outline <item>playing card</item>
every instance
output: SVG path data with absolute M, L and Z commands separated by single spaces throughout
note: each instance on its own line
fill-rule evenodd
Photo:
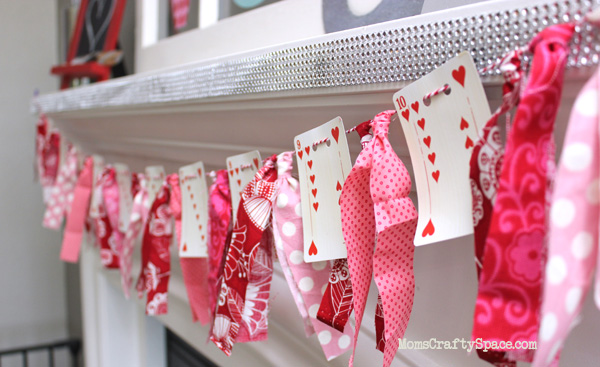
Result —
M 165 171 L 163 166 L 149 166 L 145 168 L 146 180 L 146 187 L 148 195 L 148 202 L 150 206 L 151 206 L 163 183 L 166 177 Z
M 131 191 L 132 181 L 131 173 L 127 165 L 120 163 L 115 163 L 114 165 L 116 174 L 116 178 L 119 194 L 119 223 L 118 221 L 119 231 L 124 233 L 127 231 L 129 224 L 130 216 L 133 204 L 133 199 Z
M 346 178 L 352 168 L 348 146 L 343 123 L 340 117 L 336 118 L 316 128 L 295 137 L 294 139 L 301 191 L 301 205 L 304 235 L 304 262 L 312 262 L 330 260 L 348 257 L 342 231 L 339 198 Z M 325 138 L 329 140 L 316 146 L 312 144 Z
M 262 162 L 259 152 L 257 150 L 234 156 L 228 157 L 226 162 L 229 176 L 229 183 L 232 202 L 233 218 L 237 218 L 237 211 L 240 199 L 241 193 L 246 185 L 253 179 Z
M 434 71 L 396 93 L 393 98 L 407 142 L 413 166 L 418 196 L 419 216 L 414 245 L 423 245 L 463 236 L 473 234 L 471 189 L 469 178 L 469 163 L 474 143 L 477 139 L 482 128 L 491 115 L 486 96 L 477 71 L 469 52 L 463 52 Z M 425 95 L 447 84 L 451 89 L 425 100 Z
M 179 177 L 182 201 L 182 219 L 181 240 L 179 250 L 179 257 L 207 257 L 208 223 L 208 195 L 205 171 L 202 161 L 190 165 L 179 168 Z
M 102 201 L 101 192 L 95 189 L 102 175 L 104 167 L 104 161 L 102 157 L 97 155 L 93 155 L 93 159 L 94 163 L 93 168 L 93 177 L 92 192 L 90 201 L 90 205 L 89 214 L 90 218 L 98 218 L 100 214 L 100 210 L 99 207 Z

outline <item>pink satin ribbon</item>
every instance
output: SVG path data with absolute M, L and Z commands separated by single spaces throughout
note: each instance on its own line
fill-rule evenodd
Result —
M 384 366 L 390 365 L 398 349 L 399 339 L 403 337 L 411 313 L 414 295 L 414 277 L 413 266 L 414 246 L 413 242 L 417 221 L 417 211 L 408 195 L 411 188 L 411 181 L 407 170 L 390 145 L 387 136 L 391 117 L 396 111 L 389 110 L 376 115 L 371 124 L 374 136 L 358 156 L 357 160 L 344 185 L 340 199 L 342 218 L 342 226 L 348 252 L 348 263 L 353 287 L 356 324 L 354 343 L 355 349 L 373 272 L 382 301 L 385 335 Z M 349 365 L 353 366 L 354 350 Z
M 185 285 L 192 314 L 193 322 L 198 321 L 202 324 L 209 324 L 210 318 L 208 292 L 208 258 L 188 258 L 180 257 L 180 264 Z M 171 213 L 175 221 L 177 247 L 180 248 L 181 244 L 182 204 L 181 192 L 178 175 L 174 174 L 167 178 L 171 188 L 170 207 Z
M 550 223 L 547 264 L 545 270 L 545 279 L 541 317 L 541 323 L 533 367 L 558 366 L 560 351 L 571 329 L 578 324 L 581 310 L 596 270 L 595 304 L 600 308 L 600 273 L 597 268 L 599 257 L 598 245 L 600 212 L 599 202 L 600 148 L 599 130 L 600 118 L 598 111 L 600 104 L 600 71 L 598 69 L 579 94 L 572 110 L 564 142 L 560 163 L 555 181 L 552 205 L 550 213 Z
M 80 174 L 74 192 L 74 196 L 70 211 L 67 218 L 60 257 L 64 261 L 74 263 L 78 261 L 82 241 L 84 233 L 84 227 L 88 212 L 89 205 L 92 187 L 93 175 L 93 157 L 88 157 Z
M 74 192 L 77 181 L 78 152 L 74 146 L 68 148 L 64 164 L 60 168 L 56 180 L 52 189 L 42 224 L 45 228 L 57 230 L 61 228 L 65 216 L 70 209 L 74 196 Z
M 103 210 L 99 219 L 98 224 L 103 227 L 102 233 L 104 234 L 100 240 L 101 247 L 100 251 L 102 264 L 107 268 L 115 269 L 119 267 L 120 263 L 119 256 L 123 238 L 123 234 L 118 230 L 119 210 L 119 190 L 116 178 L 116 173 L 114 167 L 107 167 L 104 172 L 102 178 L 102 193 L 103 203 L 102 208 Z
M 298 309 L 303 319 L 307 336 L 316 333 L 322 349 L 328 361 L 333 359 L 350 349 L 353 334 L 352 329 L 348 326 L 343 333 L 317 320 L 316 314 L 322 298 L 321 289 L 328 284 L 329 275 L 331 266 L 329 261 L 316 262 L 311 264 L 303 262 L 303 242 L 302 221 L 300 205 L 300 190 L 298 181 L 291 176 L 293 152 L 286 152 L 278 155 L 277 162 L 278 175 L 277 184 L 279 189 L 273 210 L 273 231 L 278 258 Z

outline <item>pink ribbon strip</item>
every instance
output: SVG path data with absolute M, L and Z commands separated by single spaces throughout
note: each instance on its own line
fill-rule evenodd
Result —
M 322 298 L 321 289 L 328 284 L 329 275 L 331 266 L 329 261 L 316 262 L 311 264 L 303 262 L 303 242 L 302 221 L 300 205 L 300 190 L 298 181 L 291 176 L 293 152 L 286 152 L 278 155 L 277 162 L 279 191 L 273 211 L 273 223 L 275 246 L 281 266 L 300 313 L 303 319 L 307 336 L 311 335 L 316 332 L 323 351 L 328 361 L 333 359 L 349 350 L 353 334 L 351 327 L 346 327 L 343 333 L 315 319 Z
M 84 226 L 88 211 L 91 193 L 93 177 L 93 157 L 88 157 L 85 162 L 83 169 L 80 174 L 74 192 L 74 196 L 70 211 L 68 215 L 65 229 L 60 257 L 64 261 L 74 263 L 78 261 L 82 241 L 84 232 Z
M 344 185 L 340 199 L 343 231 L 348 251 L 348 263 L 353 287 L 356 324 L 354 344 L 355 349 L 373 272 L 382 300 L 385 334 L 384 367 L 390 365 L 398 349 L 399 339 L 403 337 L 411 313 L 414 295 L 414 278 L 413 265 L 414 247 L 413 242 L 417 221 L 417 211 L 408 195 L 411 188 L 411 181 L 407 170 L 390 145 L 387 136 L 391 117 L 396 111 L 389 110 L 376 115 L 371 124 L 374 136 L 358 156 L 357 160 Z M 349 365 L 353 366 L 354 350 Z
M 598 256 L 598 224 L 600 219 L 599 194 L 600 157 L 599 138 L 600 115 L 598 111 L 600 104 L 600 68 L 583 88 L 576 100 L 570 118 L 554 188 L 553 199 L 550 214 L 550 228 L 548 240 L 548 261 L 546 266 L 540 329 L 537 341 L 537 349 L 532 367 L 558 366 L 560 351 L 570 331 L 579 321 L 579 316 L 596 269 L 595 303 L 600 308 L 600 273 L 597 268 Z
M 68 148 L 64 164 L 60 168 L 54 185 L 52 189 L 42 224 L 45 228 L 57 230 L 61 228 L 62 223 L 65 216 L 70 209 L 74 196 L 74 192 L 77 181 L 78 152 L 74 146 Z

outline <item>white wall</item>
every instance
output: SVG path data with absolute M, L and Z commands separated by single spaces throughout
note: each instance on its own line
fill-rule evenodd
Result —
M 41 0 L 14 1 L 9 0 L 0 0 L 0 191 L 2 195 L 0 205 L 0 349 L 63 338 L 66 334 L 65 267 L 59 260 L 60 234 L 41 228 L 41 222 L 44 209 L 39 185 L 34 181 L 33 173 L 35 117 L 29 113 L 29 103 L 35 87 L 44 93 L 58 88 L 58 78 L 49 75 L 49 68 L 57 61 L 57 18 L 55 1 Z

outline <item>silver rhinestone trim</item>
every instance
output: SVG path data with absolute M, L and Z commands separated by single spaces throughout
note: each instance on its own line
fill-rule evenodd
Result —
M 372 33 L 282 49 L 256 56 L 241 58 L 203 66 L 195 66 L 148 76 L 118 79 L 86 87 L 39 96 L 32 104 L 32 112 L 38 107 L 47 113 L 123 106 L 199 100 L 204 98 L 321 88 L 356 86 L 409 81 L 418 79 L 463 50 L 470 50 L 478 68 L 483 68 L 517 47 L 524 45 L 539 31 L 550 25 L 581 19 L 586 12 L 600 4 L 600 0 L 563 0 L 537 5 L 486 13 L 471 17 L 443 19 L 432 23 L 384 30 Z M 573 41 L 567 67 L 585 67 L 598 65 L 600 51 L 599 32 L 586 23 Z M 497 75 L 498 70 L 491 70 L 486 76 Z

